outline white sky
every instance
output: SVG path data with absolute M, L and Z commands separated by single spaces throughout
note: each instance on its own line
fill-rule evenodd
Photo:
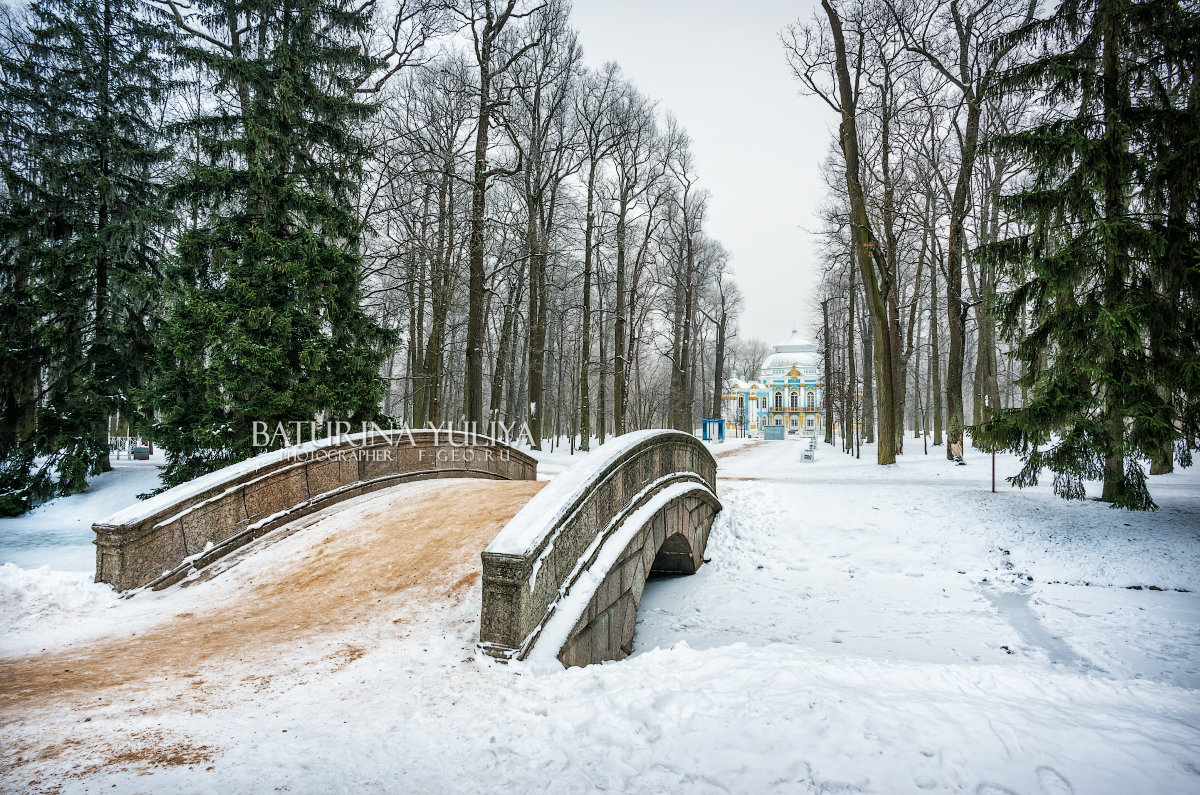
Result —
M 743 338 L 757 337 L 773 344 L 787 338 L 793 326 L 812 338 L 810 297 L 819 280 L 814 231 L 819 229 L 815 214 L 825 191 L 817 169 L 837 120 L 818 98 L 801 96 L 788 68 L 778 33 L 787 23 L 810 16 L 817 0 L 740 0 L 574 0 L 572 23 L 579 30 L 587 64 L 595 67 L 609 60 L 619 62 L 627 79 L 676 115 L 692 137 L 701 184 L 711 192 L 707 231 L 732 251 L 734 273 L 746 299 L 739 332 Z

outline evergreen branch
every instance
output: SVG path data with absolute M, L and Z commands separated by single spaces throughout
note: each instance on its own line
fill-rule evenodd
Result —
M 171 12 L 177 26 L 186 32 L 203 40 L 229 53 L 233 52 L 232 46 L 220 40 L 210 33 L 188 24 L 181 12 L 181 8 L 191 9 L 190 5 L 184 5 L 175 0 L 148 0 L 150 2 L 166 6 Z M 239 35 L 248 32 L 249 26 L 238 31 Z

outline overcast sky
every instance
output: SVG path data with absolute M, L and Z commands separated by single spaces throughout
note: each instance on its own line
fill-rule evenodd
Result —
M 733 4 L 716 0 L 574 0 L 573 25 L 579 30 L 587 64 L 594 67 L 611 60 L 620 63 L 628 80 L 675 114 L 691 135 L 701 184 L 711 192 L 707 230 L 732 252 L 734 274 L 746 297 L 740 336 L 756 337 L 773 344 L 786 338 L 794 326 L 811 338 L 813 317 L 810 297 L 818 282 L 815 239 L 816 212 L 825 191 L 817 170 L 837 120 L 818 98 L 799 96 L 777 35 L 787 23 L 810 16 L 816 0 L 744 0 Z

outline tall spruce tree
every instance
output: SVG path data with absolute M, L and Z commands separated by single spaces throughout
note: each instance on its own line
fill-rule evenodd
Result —
M 7 49 L 2 59 L 4 103 L 11 112 L 5 122 L 4 205 L 0 210 L 0 228 L 4 241 L 4 338 L 15 342 L 4 355 L 3 420 L 0 513 L 20 512 L 44 496 L 82 491 L 89 475 L 109 469 L 108 423 L 118 412 L 136 424 L 142 413 L 133 398 L 145 374 L 147 357 L 146 316 L 150 309 L 165 216 L 156 167 L 168 157 L 157 120 L 168 84 L 164 50 L 168 41 L 159 20 L 137 0 L 41 0 L 30 7 L 21 46 Z
M 1006 411 L 975 430 L 983 445 L 1021 453 L 1025 467 L 1010 481 L 1019 486 L 1035 484 L 1042 469 L 1053 471 L 1055 492 L 1066 498 L 1083 498 L 1085 479 L 1103 479 L 1102 499 L 1117 508 L 1154 509 L 1142 461 L 1158 457 L 1180 432 L 1172 392 L 1179 384 L 1164 374 L 1173 367 L 1196 371 L 1195 346 L 1186 360 L 1179 313 L 1162 310 L 1176 303 L 1169 291 L 1181 261 L 1164 257 L 1163 228 L 1155 222 L 1155 203 L 1146 177 L 1157 131 L 1148 124 L 1146 89 L 1160 65 L 1145 57 L 1146 37 L 1170 36 L 1161 16 L 1146 11 L 1156 4 L 1114 0 L 1063 0 L 1049 17 L 1031 24 L 1020 35 L 1041 54 L 1008 74 L 1000 89 L 1037 91 L 1046 107 L 1042 120 L 1029 130 L 995 139 L 991 144 L 1024 158 L 1031 175 L 1026 186 L 1003 202 L 1025 231 L 994 246 L 990 253 L 1008 265 L 1016 287 L 1001 300 L 1000 315 L 1009 337 L 1018 338 L 1022 309 L 1029 312 L 1030 328 L 1016 343 L 1026 374 L 1022 382 L 1030 391 L 1027 406 Z
M 365 152 L 359 129 L 376 107 L 357 98 L 358 81 L 378 66 L 360 47 L 367 34 L 370 4 L 340 4 L 317 0 L 211 0 L 199 4 L 197 18 L 211 30 L 193 37 L 184 52 L 199 73 L 213 79 L 217 90 L 206 108 L 187 124 L 201 151 L 173 192 L 180 203 L 198 210 L 198 223 L 179 234 L 168 316 L 161 329 L 154 397 L 159 417 L 156 436 L 168 451 L 167 484 L 177 483 L 256 452 L 251 423 L 376 420 L 383 391 L 379 365 L 389 353 L 390 335 L 361 309 L 361 222 L 355 207 Z

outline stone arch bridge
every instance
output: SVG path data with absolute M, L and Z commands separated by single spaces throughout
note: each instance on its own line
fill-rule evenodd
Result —
M 468 526 L 477 518 L 466 504 L 438 517 L 445 535 L 463 534 L 455 555 L 482 555 L 482 599 L 479 638 L 482 650 L 501 659 L 556 659 L 568 666 L 622 658 L 631 653 L 637 609 L 650 572 L 694 573 L 703 562 L 709 528 L 721 506 L 716 495 L 716 464 L 710 452 L 692 435 L 675 431 L 640 431 L 613 439 L 555 478 L 517 510 L 498 532 Z M 471 478 L 510 482 L 525 495 L 534 491 L 538 465 L 533 457 L 492 439 L 444 431 L 426 430 L 353 435 L 335 444 L 308 444 L 261 455 L 169 490 L 96 524 L 97 580 L 132 593 L 190 583 L 315 520 L 341 510 L 339 504 L 415 480 Z M 520 504 L 526 498 L 513 496 L 506 504 Z M 410 509 L 420 516 L 419 502 Z

